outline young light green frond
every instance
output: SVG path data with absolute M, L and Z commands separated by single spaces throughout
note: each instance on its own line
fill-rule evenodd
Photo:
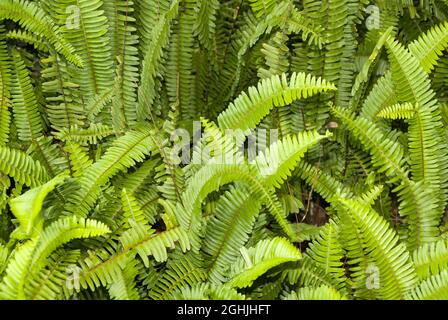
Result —
M 293 292 L 289 299 L 296 300 L 348 300 L 347 297 L 333 288 L 325 286 L 321 286 L 319 287 L 308 287 L 300 288 L 297 292 Z
M 279 2 L 276 0 L 250 0 L 250 4 L 252 9 L 258 18 L 262 17 L 261 16 L 269 14 L 277 4 Z
M 401 104 L 397 104 L 390 106 L 387 107 L 381 110 L 377 115 L 378 117 L 388 119 L 394 120 L 399 119 L 410 119 L 414 117 L 415 115 L 415 110 L 419 108 L 418 107 L 414 107 L 414 105 L 410 103 L 405 103 Z
M 135 279 L 138 273 L 137 264 L 137 260 L 130 259 L 119 275 L 109 287 L 109 293 L 113 300 L 138 300 L 140 297 L 139 293 L 136 288 L 136 284 Z
M 230 273 L 231 279 L 227 284 L 232 287 L 244 288 L 250 286 L 259 277 L 272 268 L 286 262 L 297 261 L 301 259 L 301 252 L 286 239 L 277 237 L 271 240 L 265 240 L 261 241 L 254 247 L 248 249 L 244 247 L 240 248 L 241 255 L 232 267 Z
M 436 275 L 446 269 L 448 265 L 448 242 L 445 238 L 437 241 L 424 244 L 413 252 L 412 258 L 418 275 L 421 280 L 428 278 L 432 275 Z
M 410 52 L 418 59 L 425 72 L 430 73 L 437 64 L 438 59 L 443 55 L 443 51 L 448 47 L 448 21 L 440 24 L 433 27 L 410 44 L 409 47 Z
M 244 300 L 245 296 L 239 293 L 235 289 L 225 286 L 217 286 L 207 283 L 199 283 L 190 287 L 186 286 L 181 288 L 170 296 L 171 299 L 178 300 Z
M 305 131 L 296 135 L 288 136 L 270 146 L 264 153 L 260 153 L 256 159 L 256 164 L 261 176 L 264 177 L 264 183 L 268 186 L 272 186 L 279 188 L 288 177 L 296 165 L 308 150 L 310 148 L 323 139 L 331 137 L 332 133 L 328 132 L 324 135 L 320 135 L 317 131 Z
M 162 262 L 167 260 L 167 248 L 174 249 L 177 243 L 184 253 L 185 252 L 190 249 L 190 242 L 187 234 L 181 227 L 177 227 L 156 234 L 153 229 L 152 232 L 148 232 L 144 225 L 136 223 L 133 227 L 122 234 L 120 238 L 120 241 L 123 247 L 123 251 L 130 251 L 132 250 L 138 254 L 145 264 L 145 267 L 149 265 L 148 256 L 153 256 L 157 262 Z
M 0 172 L 10 176 L 16 181 L 27 185 L 27 186 L 34 187 L 40 185 L 48 180 L 48 174 L 40 163 L 25 153 L 19 150 L 9 148 L 0 146 Z
M 96 144 L 101 140 L 115 133 L 114 132 L 113 129 L 106 125 L 93 123 L 87 128 L 81 128 L 76 125 L 68 128 L 63 129 L 54 136 L 63 141 L 68 141 L 77 143 L 84 146 L 91 144 L 91 145 Z
M 6 37 L 4 35 L 5 30 L 4 26 L 0 22 L 0 90 L 0 146 L 4 145 L 8 142 L 9 138 L 10 126 L 11 121 L 10 102 L 11 71 L 11 64 L 10 60 L 6 41 Z
M 23 288 L 25 280 L 25 275 L 28 270 L 27 267 L 28 267 L 32 257 L 32 253 L 35 247 L 36 242 L 30 240 L 19 246 L 14 249 L 13 256 L 10 260 L 6 269 L 5 274 L 0 284 L 0 299 L 7 300 L 22 300 L 26 299 L 26 297 Z
M 271 78 L 262 80 L 257 87 L 249 87 L 248 94 L 242 93 L 218 118 L 218 124 L 221 129 L 239 129 L 243 130 L 252 129 L 267 115 L 274 106 L 277 107 L 289 105 L 296 100 L 309 97 L 321 92 L 336 90 L 335 86 L 322 79 L 303 73 L 293 73 L 288 83 L 286 74 L 272 76 Z
M 67 177 L 67 175 L 59 175 L 40 187 L 33 188 L 20 196 L 15 198 L 10 201 L 10 206 L 11 210 L 20 223 L 20 229 L 24 236 L 31 238 L 39 235 L 43 227 L 43 217 L 40 215 L 44 201 L 47 196 L 57 185 L 62 183 Z
M 104 223 L 94 220 L 75 217 L 70 217 L 66 218 L 64 217 L 54 222 L 44 229 L 42 233 L 39 235 L 39 239 L 33 252 L 33 257 L 30 263 L 30 267 L 35 271 L 40 269 L 45 259 L 58 247 L 75 239 L 90 238 L 100 236 L 109 233 L 111 230 Z
M 446 300 L 448 297 L 448 271 L 444 270 L 438 274 L 434 275 L 423 281 L 408 294 L 407 298 L 411 300 Z

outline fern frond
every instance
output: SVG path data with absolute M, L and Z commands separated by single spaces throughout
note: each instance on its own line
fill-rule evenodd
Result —
M 28 241 L 14 249 L 13 256 L 10 260 L 6 269 L 5 274 L 0 284 L 0 299 L 7 300 L 25 300 L 26 298 L 23 288 L 24 284 L 24 275 L 28 270 L 27 268 L 32 258 L 32 253 L 36 245 L 35 241 Z
M 442 239 L 437 241 L 424 244 L 413 252 L 412 258 L 418 275 L 421 280 L 426 279 L 432 275 L 436 275 L 446 269 L 448 265 L 448 243 L 446 239 Z
M 379 128 L 362 117 L 355 118 L 354 115 L 340 108 L 333 108 L 333 113 L 342 120 L 345 125 L 350 129 L 351 134 L 355 136 L 371 154 L 372 158 L 372 163 L 378 170 L 378 172 L 383 172 L 391 179 L 390 182 L 396 181 L 399 179 L 404 180 L 408 180 L 408 172 L 405 163 L 404 156 L 404 152 L 401 145 L 387 137 L 387 135 L 381 132 Z
M 219 0 L 199 0 L 197 4 L 199 11 L 197 20 L 195 24 L 195 33 L 202 45 L 206 48 L 210 50 L 214 50 L 215 48 L 214 40 L 216 29 L 216 17 L 220 4 Z
M 277 4 L 277 0 L 250 0 L 250 4 L 252 9 L 258 18 L 262 17 L 261 16 L 269 14 Z
M 110 103 L 113 97 L 114 91 L 114 87 L 110 87 L 112 88 L 108 88 L 102 92 L 92 97 L 85 108 L 87 117 L 91 122 L 94 122 L 96 117 L 103 109 L 106 105 Z
M 82 216 L 86 216 L 99 195 L 101 185 L 105 184 L 110 178 L 119 172 L 135 164 L 144 160 L 145 156 L 151 152 L 153 148 L 152 136 L 152 130 L 143 127 L 134 131 L 130 131 L 125 135 L 117 139 L 107 151 L 101 159 L 87 169 L 77 180 L 80 186 L 79 190 L 71 196 L 66 207 L 67 213 L 70 212 Z
M 444 270 L 442 272 L 429 278 L 424 280 L 409 293 L 407 297 L 408 299 L 417 300 L 446 300 L 448 297 L 448 271 Z
M 25 294 L 28 300 L 50 300 L 63 299 L 63 289 L 67 284 L 68 270 L 75 265 L 80 255 L 80 250 L 73 250 L 67 251 L 59 248 L 48 257 L 45 268 L 43 269 L 29 280 L 29 284 L 25 288 Z
M 36 160 L 40 162 L 44 167 L 46 171 L 50 177 L 54 177 L 65 172 L 68 168 L 68 162 L 64 155 L 63 151 L 58 144 L 54 143 L 53 137 L 48 137 L 42 136 L 42 137 L 33 142 L 27 152 Z
M 343 263 L 344 251 L 339 240 L 339 226 L 332 220 L 329 221 L 321 231 L 318 237 L 311 242 L 307 250 L 307 254 L 314 262 L 318 266 L 334 279 L 334 282 L 338 284 L 338 288 L 343 289 L 345 278 L 345 271 L 343 268 Z
M 51 224 L 43 230 L 39 237 L 39 239 L 33 252 L 33 257 L 30 263 L 30 270 L 38 271 L 43 262 L 55 249 L 63 244 L 67 243 L 74 239 L 90 238 L 99 236 L 110 233 L 110 229 L 104 223 L 94 220 L 75 217 L 69 217 L 67 218 L 61 218 Z
M 120 240 L 124 251 L 135 250 L 144 262 L 145 266 L 149 265 L 148 256 L 153 256 L 156 261 L 161 262 L 166 261 L 167 257 L 167 252 L 166 248 L 174 249 L 176 241 L 182 250 L 184 252 L 190 249 L 190 243 L 187 234 L 180 226 L 160 233 L 154 234 L 154 230 L 148 232 L 144 225 L 137 224 L 125 232 L 121 235 Z
M 78 125 L 83 126 L 85 122 L 85 114 L 83 102 L 84 97 L 79 92 L 79 85 L 69 72 L 70 66 L 65 62 L 56 54 L 41 60 L 42 64 L 42 89 L 46 100 L 45 111 L 52 128 L 57 131 L 67 127 Z
M 28 31 L 18 29 L 20 30 L 14 30 L 10 31 L 5 35 L 9 39 L 13 39 L 17 41 L 21 41 L 29 44 L 34 46 L 37 49 L 44 52 L 49 52 L 49 49 L 42 37 Z
M 320 78 L 317 78 L 305 73 L 293 73 L 288 83 L 285 73 L 281 76 L 276 75 L 268 79 L 261 80 L 257 87 L 249 87 L 248 94 L 242 93 L 218 118 L 218 124 L 221 129 L 239 129 L 243 130 L 252 129 L 268 114 L 273 107 L 285 106 L 290 104 L 295 100 L 311 96 L 321 92 L 336 90 L 335 86 Z
M 34 188 L 15 198 L 10 201 L 10 207 L 13 214 L 18 220 L 20 224 L 20 229 L 23 234 L 31 238 L 42 231 L 43 225 L 43 220 L 40 214 L 44 200 L 47 196 L 57 185 L 62 183 L 68 176 L 63 174 L 56 177 L 39 187 Z
M 13 106 L 14 118 L 15 124 L 18 130 L 19 138 L 23 141 L 28 142 L 36 139 L 42 135 L 43 128 L 42 123 L 41 116 L 39 112 L 37 99 L 34 92 L 29 74 L 24 62 L 19 52 L 14 51 L 13 56 L 13 61 L 14 69 L 11 86 L 11 101 Z
M 425 72 L 430 73 L 437 64 L 438 59 L 442 55 L 444 50 L 448 47 L 448 23 L 445 22 L 435 26 L 422 35 L 416 40 L 409 44 L 409 49 L 412 54 L 418 59 Z
M 93 123 L 87 128 L 82 128 L 75 125 L 71 127 L 63 129 L 54 135 L 60 140 L 65 141 L 69 141 L 77 143 L 84 146 L 91 144 L 97 144 L 101 140 L 113 134 L 115 132 L 109 126 L 98 123 Z
M 193 286 L 196 284 L 204 282 L 207 276 L 206 271 L 203 266 L 203 262 L 201 261 L 191 252 L 184 254 L 180 254 L 180 249 L 171 254 L 167 264 L 167 267 L 163 273 L 154 285 L 148 295 L 153 299 L 158 300 L 162 300 L 166 299 L 177 292 L 182 288 L 186 286 Z
M 387 107 L 391 106 L 398 103 L 398 98 L 393 84 L 391 72 L 388 72 L 385 76 L 381 78 L 376 82 L 363 104 L 361 112 L 361 116 L 366 119 L 373 122 L 376 120 L 376 117 L 379 112 Z
M 231 270 L 231 279 L 227 284 L 232 287 L 244 288 L 249 286 L 259 277 L 270 269 L 281 264 L 286 262 L 297 261 L 302 257 L 300 251 L 284 238 L 273 238 L 275 239 L 261 241 L 254 247 L 247 249 L 245 247 L 241 248 L 241 255 L 232 267 Z
M 361 264 L 356 268 L 356 280 L 358 289 L 376 290 L 372 293 L 383 299 L 398 299 L 403 298 L 416 283 L 416 273 L 405 246 L 399 242 L 398 235 L 390 227 L 387 222 L 367 205 L 355 200 L 347 200 L 342 198 L 335 200 L 340 203 L 337 205 L 341 223 L 345 231 L 342 244 L 349 254 L 350 259 L 350 263 L 356 265 L 362 260 L 369 260 L 379 269 L 379 288 L 362 288 L 366 283 L 366 271 L 361 268 L 369 268 L 369 265 Z
M 248 191 L 243 189 L 233 189 L 222 196 L 216 207 L 214 217 L 208 222 L 202 248 L 207 255 L 208 267 L 208 276 L 210 282 L 218 284 L 226 281 L 229 268 L 239 255 L 239 249 L 245 245 L 254 226 L 255 220 L 260 208 L 260 202 L 252 197 L 248 196 Z
M 138 90 L 138 99 L 137 116 L 138 120 L 145 120 L 151 113 L 151 108 L 155 98 L 156 92 L 156 88 L 155 83 L 160 61 L 163 55 L 163 50 L 168 44 L 172 21 L 176 18 L 179 8 L 179 1 L 175 0 L 171 5 L 169 10 L 162 16 L 154 27 L 151 34 L 151 41 L 144 56 L 142 67 L 141 81 Z
M 430 82 L 428 76 L 424 73 L 417 60 L 401 45 L 397 42 L 389 39 L 387 45 L 392 66 L 392 70 L 393 80 L 397 87 L 398 95 L 401 101 L 413 103 L 419 109 L 416 109 L 416 116 L 410 120 L 409 139 L 409 146 L 411 161 L 411 170 L 414 180 L 424 180 L 431 184 L 437 189 L 441 184 L 441 178 L 447 176 L 442 153 L 443 145 L 439 133 L 441 126 L 440 117 L 437 106 L 437 100 L 434 99 L 434 93 L 430 87 Z
M 353 194 L 351 190 L 345 185 L 341 182 L 325 171 L 304 161 L 300 161 L 298 165 L 298 170 L 302 179 L 303 179 L 315 190 L 327 201 L 330 202 L 332 198 L 336 195 L 349 196 Z
M 57 0 L 56 5 L 61 12 L 56 12 L 61 29 L 64 36 L 73 46 L 78 54 L 82 59 L 85 67 L 79 70 L 71 68 L 69 71 L 71 76 L 78 83 L 83 84 L 80 89 L 86 99 L 92 97 L 111 87 L 113 83 L 113 74 L 114 70 L 112 57 L 110 51 L 110 42 L 107 32 L 107 19 L 100 7 L 104 4 L 102 0 Z
M 113 283 L 109 286 L 109 293 L 112 299 L 119 300 L 138 300 L 140 297 L 136 287 L 135 279 L 137 275 L 138 271 L 137 266 L 137 260 L 130 260 L 123 269 Z
M 64 150 L 69 154 L 70 164 L 73 177 L 77 177 L 83 174 L 85 170 L 91 166 L 93 162 L 89 157 L 89 156 L 86 152 L 81 146 L 73 142 L 69 142 L 65 145 Z
M 136 199 L 133 195 L 128 193 L 126 189 L 123 189 L 121 193 L 121 198 L 124 214 L 123 220 L 125 224 L 125 226 L 129 227 L 134 225 L 135 223 L 143 225 L 148 225 L 146 219 L 142 210 L 139 206 Z
M 264 178 L 264 183 L 268 186 L 272 186 L 279 188 L 291 173 L 291 172 L 299 161 L 310 148 L 322 140 L 333 136 L 329 131 L 324 135 L 317 134 L 317 131 L 305 131 L 293 136 L 287 136 L 270 146 L 264 153 L 260 153 L 256 160 L 256 166 L 260 173 Z
M 315 287 L 305 287 L 300 289 L 296 292 L 293 292 L 289 297 L 289 299 L 294 300 L 347 300 L 347 297 L 337 291 L 333 288 L 325 286 Z
M 63 54 L 67 59 L 69 61 L 80 67 L 84 65 L 80 57 L 76 54 L 74 49 L 61 34 L 60 30 L 55 25 L 49 16 L 38 6 L 34 3 L 26 0 L 2 0 L 0 3 L 0 20 L 9 19 L 19 23 L 23 27 L 29 31 L 46 37 L 59 53 Z
M 385 108 L 380 111 L 377 115 L 377 116 L 382 118 L 394 120 L 399 119 L 410 119 L 414 117 L 415 115 L 415 110 L 419 108 L 418 107 L 414 107 L 411 103 L 406 103 L 402 104 L 396 104 Z
M 235 289 L 225 286 L 217 286 L 207 283 L 196 284 L 191 287 L 183 287 L 178 290 L 171 295 L 170 298 L 176 300 L 244 300 L 245 296 L 239 293 Z
M 16 181 L 20 183 L 23 183 L 31 187 L 37 186 L 48 180 L 48 174 L 40 163 L 34 160 L 28 155 L 23 152 L 18 150 L 0 146 L 0 172 L 10 176 Z
M 0 24 L 0 62 L 1 60 L 0 69 L 0 146 L 4 145 L 8 142 L 9 138 L 10 126 L 11 119 L 10 106 L 10 97 L 11 75 L 11 66 L 6 40 L 4 35 L 5 29 L 3 25 L 4 24 Z

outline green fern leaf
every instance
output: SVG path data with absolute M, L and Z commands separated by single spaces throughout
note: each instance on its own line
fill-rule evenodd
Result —
M 244 288 L 249 286 L 259 277 L 270 269 L 276 266 L 286 262 L 296 261 L 301 259 L 301 252 L 285 239 L 281 238 L 273 238 L 275 239 L 261 241 L 254 247 L 247 249 L 243 247 L 241 251 L 242 256 L 238 259 L 232 267 L 231 273 L 232 279 L 227 284 L 232 287 Z
M 290 104 L 295 100 L 308 97 L 318 93 L 336 89 L 335 85 L 327 83 L 325 80 L 301 73 L 295 73 L 291 76 L 289 84 L 285 74 L 281 76 L 274 76 L 268 79 L 262 80 L 257 87 L 252 87 L 248 89 L 249 94 L 243 93 L 218 117 L 218 124 L 221 129 L 239 129 L 243 130 L 252 129 L 268 114 L 273 107 L 285 106 Z

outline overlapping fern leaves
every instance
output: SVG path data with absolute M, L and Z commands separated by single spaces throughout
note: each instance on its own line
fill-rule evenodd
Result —
M 445 234 L 448 191 L 447 123 L 448 43 L 447 6 L 440 1 L 376 1 L 354 0 L 157 0 L 0 0 L 0 299 L 68 299 L 73 298 L 158 299 L 448 299 L 448 247 Z

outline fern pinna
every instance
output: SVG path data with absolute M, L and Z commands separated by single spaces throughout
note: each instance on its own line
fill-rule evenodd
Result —
M 0 299 L 8 299 L 356 299 L 448 299 L 448 247 L 446 215 L 448 196 L 447 138 L 448 104 L 446 89 L 448 82 L 448 1 L 321 0 L 0 0 Z

